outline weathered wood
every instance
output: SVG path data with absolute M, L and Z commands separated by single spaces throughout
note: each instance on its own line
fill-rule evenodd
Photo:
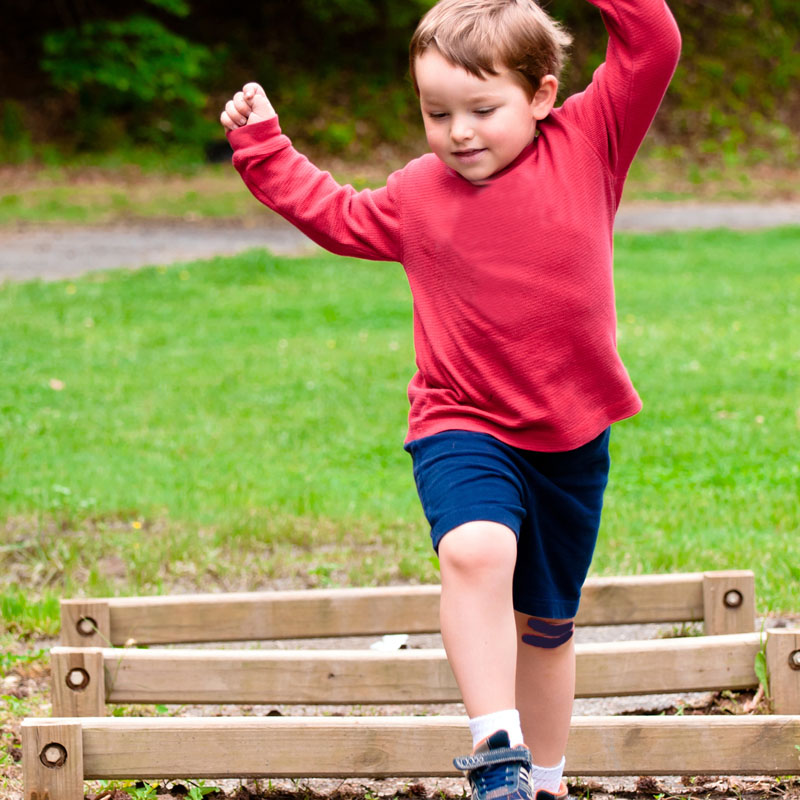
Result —
M 151 644 L 254 640 L 438 632 L 439 586 L 417 586 L 116 598 L 94 601 L 62 601 L 68 617 L 63 624 L 62 644 L 76 646 L 106 646 L 130 643 Z M 688 621 L 704 620 L 703 573 L 593 578 L 586 582 L 577 621 L 579 625 Z M 99 619 L 97 624 L 106 640 L 76 638 L 73 632 L 76 614 L 91 616 L 87 610 L 74 611 L 71 606 L 89 609 L 92 603 L 109 606 L 110 630 L 107 634 Z M 744 598 L 746 605 L 754 607 L 752 593 Z M 745 632 L 741 620 L 737 629 L 725 632 Z M 744 619 L 746 614 L 739 612 L 736 619 Z
M 800 630 L 772 629 L 768 631 L 766 650 L 770 692 L 774 711 L 777 714 L 800 714 Z
M 79 721 L 83 731 L 85 778 L 112 779 L 141 778 L 315 777 L 453 776 L 452 755 L 469 751 L 471 744 L 466 719 L 457 717 L 290 717 L 166 718 L 85 718 Z M 622 717 L 574 717 L 567 752 L 569 774 L 591 775 L 668 774 L 734 774 L 785 775 L 800 772 L 800 756 L 795 746 L 800 740 L 800 716 L 740 716 Z
M 25 800 L 84 800 L 82 726 L 80 721 L 72 719 L 44 720 L 23 720 L 21 728 L 23 759 L 23 780 Z
M 577 625 L 600 625 L 692 621 L 703 620 L 702 583 L 702 573 L 650 575 L 592 578 L 584 584 L 580 606 L 576 621 Z
M 53 716 L 60 717 L 91 716 L 104 716 L 106 697 L 104 663 L 104 651 L 99 648 L 52 648 L 51 653 L 51 687 Z
M 109 599 L 113 644 L 120 645 L 130 640 L 143 644 L 219 641 L 233 641 L 435 632 L 439 629 L 438 608 L 440 591 L 438 586 L 412 586 L 298 591 L 285 591 Z
M 109 611 L 109 601 L 105 599 L 70 599 L 61 601 L 61 630 L 60 641 L 63 646 L 84 647 L 107 647 L 120 642 L 113 642 L 111 634 L 111 625 Z
M 460 694 L 443 650 L 412 650 L 386 654 L 372 651 L 207 650 L 179 649 L 111 649 L 102 650 L 108 703 L 291 703 L 304 704 L 435 703 L 460 702 Z M 584 697 L 670 692 L 752 688 L 758 684 L 753 662 L 760 645 L 758 633 L 725 636 L 577 645 L 577 696 Z M 63 673 L 79 650 L 54 647 L 50 653 L 55 672 Z
M 704 627 L 706 635 L 717 635 L 749 632 L 755 630 L 755 584 L 753 571 L 748 570 L 726 570 L 728 571 L 706 572 L 703 576 L 703 585 Z
M 759 635 L 754 633 L 723 636 L 693 637 L 577 645 L 577 697 L 596 697 L 656 693 L 726 689 L 737 690 L 755 687 L 758 683 L 754 668 L 754 660 L 759 647 Z

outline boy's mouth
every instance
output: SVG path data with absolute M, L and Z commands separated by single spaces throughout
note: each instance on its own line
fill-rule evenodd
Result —
M 478 160 L 483 153 L 486 152 L 486 148 L 474 148 L 458 151 L 453 151 L 452 154 L 457 160 L 466 163 L 473 161 Z

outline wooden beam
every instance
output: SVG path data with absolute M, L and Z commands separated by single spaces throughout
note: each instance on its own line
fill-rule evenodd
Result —
M 771 697 L 774 711 L 780 714 L 800 714 L 800 629 L 772 629 L 767 632 L 766 653 Z
M 648 575 L 590 578 L 584 584 L 580 606 L 576 621 L 577 625 L 601 625 L 690 621 L 703 620 L 702 573 L 684 573 L 680 574 Z
M 60 717 L 93 716 L 103 716 L 105 712 L 106 695 L 104 665 L 104 651 L 99 648 L 53 648 L 61 650 L 58 655 L 51 654 L 51 689 L 53 716 Z
M 60 608 L 61 612 L 61 633 L 60 640 L 62 645 L 77 647 L 106 647 L 119 643 L 112 640 L 111 633 L 111 624 L 109 612 L 109 599 L 77 599 L 61 600 Z
M 74 646 L 97 646 L 255 640 L 438 632 L 439 626 L 438 611 L 440 588 L 434 585 L 412 586 L 117 598 L 88 601 L 75 600 L 63 601 L 62 644 Z M 704 620 L 703 573 L 686 574 L 591 578 L 585 584 L 577 624 L 582 625 L 688 621 Z M 102 621 L 97 619 L 98 635 L 84 638 L 74 632 L 77 620 L 97 611 L 98 617 L 106 606 L 110 622 L 107 632 Z
M 140 644 L 281 639 L 436 632 L 439 628 L 438 609 L 440 590 L 438 586 L 394 587 L 308 590 L 109 599 L 113 645 L 120 645 L 132 640 Z
M 81 720 L 69 719 L 52 720 L 23 720 L 21 733 L 23 756 L 23 780 L 25 800 L 84 800 L 83 747 Z
M 470 750 L 471 744 L 466 717 L 295 717 L 161 718 L 92 718 L 57 720 L 61 724 L 80 724 L 83 734 L 83 772 L 86 779 L 288 777 L 327 777 L 448 776 L 456 774 L 450 758 Z M 738 774 L 783 775 L 800 772 L 800 759 L 796 746 L 800 739 L 800 716 L 740 716 L 622 717 L 574 717 L 567 752 L 569 774 L 590 775 Z M 41 727 L 43 720 L 24 720 L 23 729 Z
M 747 570 L 726 570 L 728 571 L 707 572 L 703 574 L 704 631 L 706 635 L 732 634 L 753 631 L 755 627 L 755 584 L 753 571 Z
M 576 645 L 577 661 L 577 697 L 595 697 L 723 689 L 740 690 L 758 686 L 754 663 L 760 639 L 757 632 L 724 636 L 690 637 L 650 640 Z
M 373 651 L 152 649 L 102 649 L 107 701 L 115 703 L 367 704 L 374 703 L 435 703 L 460 702 L 461 696 L 443 650 L 411 650 L 385 654 Z M 577 697 L 589 697 L 670 692 L 752 688 L 758 684 L 753 662 L 760 646 L 758 633 L 724 636 L 577 645 Z M 54 648 L 50 651 L 55 675 L 66 674 L 80 649 Z

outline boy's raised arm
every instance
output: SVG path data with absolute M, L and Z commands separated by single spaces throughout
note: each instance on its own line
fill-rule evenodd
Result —
M 575 117 L 618 179 L 623 179 L 660 105 L 676 67 L 680 53 L 680 33 L 665 0 L 587 0 L 600 9 L 609 37 L 605 62 L 596 70 L 591 83 L 585 91 L 568 98 L 561 110 L 566 117 Z
M 395 174 L 390 176 L 386 186 L 380 189 L 357 192 L 352 186 L 340 186 L 327 172 L 323 172 L 292 147 L 289 139 L 281 133 L 277 115 L 259 84 L 247 84 L 226 106 L 220 117 L 234 151 L 233 162 L 249 189 L 260 201 L 280 214 L 321 246 L 337 254 L 387 261 L 401 260 L 402 252 L 400 215 L 397 198 L 399 181 Z

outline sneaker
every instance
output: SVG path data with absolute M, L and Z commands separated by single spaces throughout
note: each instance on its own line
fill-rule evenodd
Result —
M 568 800 L 569 795 L 567 785 L 562 781 L 557 792 L 553 792 L 543 789 L 539 789 L 534 792 L 534 800 Z
M 457 769 L 465 771 L 472 790 L 472 800 L 533 800 L 534 796 L 530 770 L 532 762 L 530 750 L 526 746 L 510 747 L 509 735 L 504 729 L 494 733 L 481 743 L 472 755 L 457 758 L 452 762 Z M 547 793 L 543 793 L 540 800 L 548 800 Z M 560 795 L 558 800 L 565 800 Z

